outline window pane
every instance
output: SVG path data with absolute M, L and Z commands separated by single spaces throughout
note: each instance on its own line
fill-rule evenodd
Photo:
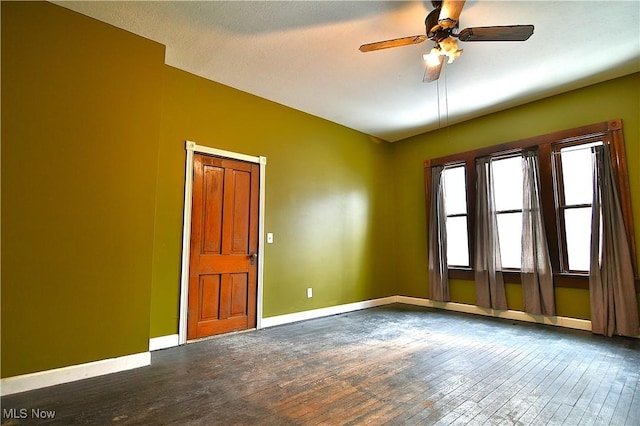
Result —
M 458 166 L 460 167 L 448 168 L 443 171 L 443 176 L 445 195 L 445 209 L 447 215 L 459 214 L 463 214 L 467 212 L 466 203 L 466 192 L 465 171 L 464 166 Z
M 565 197 L 565 205 L 587 204 L 591 204 L 592 200 L 592 167 L 591 150 L 587 148 L 594 145 L 600 145 L 603 143 L 599 142 L 595 144 L 588 144 L 560 149 L 561 154 L 563 186 Z
M 503 268 L 521 268 L 521 250 L 522 220 L 522 213 L 497 214 L 498 233 L 501 255 L 501 259 Z
M 451 266 L 469 266 L 468 240 L 467 231 L 467 222 L 466 217 L 448 217 L 446 222 L 447 236 L 447 263 Z
M 590 255 L 591 221 L 591 207 L 586 208 L 580 208 L 568 209 L 564 210 L 565 218 L 566 240 L 569 270 L 576 271 L 589 271 Z
M 522 200 L 523 196 L 522 191 L 523 180 L 522 173 L 522 157 L 518 156 L 494 161 L 492 162 L 493 178 L 493 184 L 496 208 L 497 211 L 522 209 Z

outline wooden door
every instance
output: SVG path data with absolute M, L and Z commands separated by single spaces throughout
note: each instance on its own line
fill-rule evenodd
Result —
M 192 339 L 255 327 L 256 321 L 259 179 L 259 165 L 241 161 L 195 154 L 194 161 L 188 301 L 188 339 Z

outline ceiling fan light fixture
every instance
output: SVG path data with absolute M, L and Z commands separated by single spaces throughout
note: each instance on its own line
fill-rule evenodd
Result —
M 447 38 L 443 40 L 438 42 L 440 54 L 448 57 L 448 63 L 451 63 L 460 56 L 463 50 L 458 48 L 458 42 L 455 38 L 451 37 L 447 37 Z
M 439 47 L 436 47 L 432 48 L 429 54 L 424 54 L 423 57 L 428 66 L 438 66 L 440 62 L 439 56 L 443 54 L 442 53 Z

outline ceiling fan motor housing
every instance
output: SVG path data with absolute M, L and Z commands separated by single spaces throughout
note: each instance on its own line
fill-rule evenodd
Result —
M 453 28 L 457 28 L 458 24 L 456 23 L 453 27 L 449 28 L 444 28 L 440 25 L 439 20 L 440 12 L 440 8 L 436 8 L 429 13 L 426 18 L 425 21 L 426 34 L 428 38 L 434 41 L 439 42 L 451 36 Z

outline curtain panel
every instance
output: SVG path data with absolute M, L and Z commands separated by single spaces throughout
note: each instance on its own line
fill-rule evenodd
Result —
M 640 334 L 638 311 L 631 256 L 613 170 L 611 163 L 610 149 L 608 145 L 593 147 L 593 189 L 590 270 L 589 283 L 590 293 L 592 332 L 609 336 L 616 334 L 628 336 L 636 336 Z
M 497 220 L 493 190 L 491 167 L 491 159 L 487 157 L 476 159 L 477 182 L 476 197 L 475 261 L 476 304 L 481 307 L 506 310 L 507 304 L 503 276 L 501 271 L 502 267 L 498 235 Z
M 527 313 L 539 315 L 555 315 L 555 303 L 552 270 L 541 206 L 539 167 L 537 153 L 528 151 L 523 153 L 522 163 L 523 169 L 523 205 L 522 226 L 521 279 L 524 301 L 524 309 Z
M 437 301 L 450 301 L 448 275 L 446 221 L 445 200 L 444 185 L 442 181 L 444 166 L 433 166 L 431 169 L 431 185 L 430 192 L 431 196 L 429 218 L 429 253 L 428 258 L 429 270 L 428 274 L 429 278 L 429 290 L 431 299 Z

